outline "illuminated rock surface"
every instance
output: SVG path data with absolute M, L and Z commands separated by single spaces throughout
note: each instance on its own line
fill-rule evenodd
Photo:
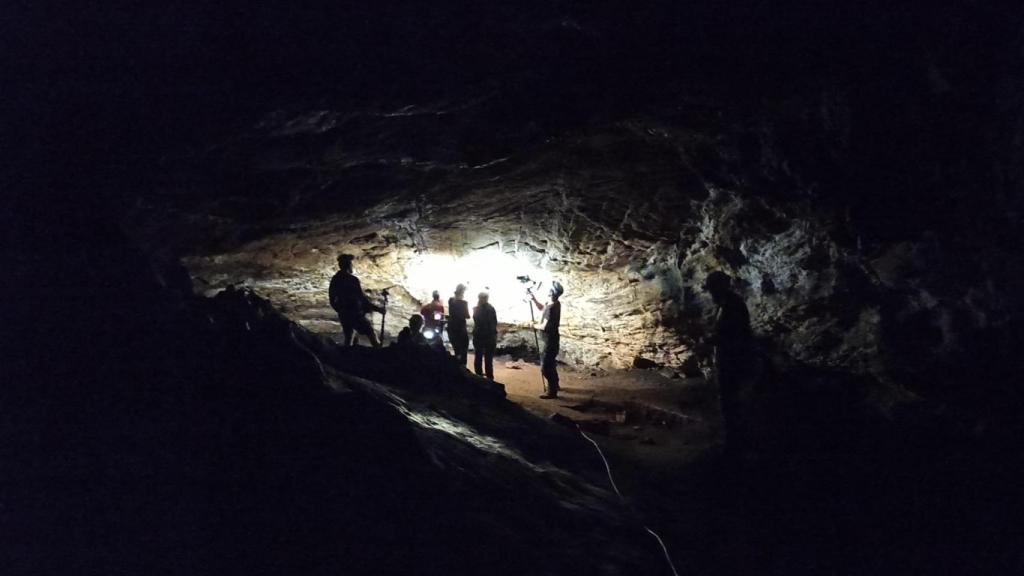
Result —
M 1012 299 L 1023 277 L 1014 232 L 1020 217 L 1019 91 L 1011 89 L 1019 38 L 1007 19 L 969 8 L 876 15 L 843 7 L 734 10 L 667 3 L 627 17 L 614 9 L 537 5 L 481 11 L 464 6 L 406 11 L 383 5 L 362 13 L 368 27 L 348 37 L 301 13 L 305 37 L 276 58 L 253 59 L 253 43 L 223 56 L 269 84 L 264 91 L 207 94 L 233 114 L 208 105 L 176 133 L 186 144 L 155 146 L 150 172 L 125 186 L 126 224 L 146 249 L 167 258 L 183 258 L 202 290 L 212 293 L 230 283 L 252 287 L 296 321 L 323 334 L 337 329 L 324 295 L 337 252 L 352 251 L 366 288 L 396 287 L 388 330 L 392 335 L 434 288 L 447 299 L 456 282 L 469 279 L 469 300 L 482 285 L 492 288 L 507 346 L 530 341 L 514 276 L 523 273 L 566 282 L 564 360 L 588 366 L 684 365 L 707 330 L 711 307 L 698 285 L 709 270 L 721 269 L 736 277 L 759 334 L 787 362 L 851 372 L 926 394 L 939 378 L 963 379 L 1008 363 L 1002 343 L 1019 338 Z M 471 278 L 430 277 L 448 257 L 489 260 L 495 270 L 475 268 Z M 394 52 L 365 34 L 376 26 L 419 47 Z M 472 257 L 478 251 L 502 252 L 522 264 Z M 248 22 L 253 35 L 270 34 L 270 17 Z M 804 23 L 821 19 L 822 29 L 804 36 Z M 986 44 L 972 40 L 983 26 L 993 30 Z M 446 41 L 469 36 L 477 51 Z M 470 31 L 456 13 L 477 22 Z
M 27 354 L 39 342 L 28 337 L 4 351 L 20 353 L 3 391 L 5 401 L 18 409 L 2 422 L 4 462 L 20 462 L 5 475 L 4 510 L 24 522 L 3 543 L 11 573 L 131 571 L 162 574 L 249 573 L 389 574 L 658 573 L 664 567 L 658 550 L 631 512 L 607 488 L 603 468 L 576 433 L 532 416 L 506 400 L 500 386 L 470 377 L 448 358 L 426 350 L 341 350 L 284 319 L 265 301 L 239 291 L 208 299 L 193 297 L 178 275 L 156 273 L 112 238 L 106 238 L 105 259 L 85 269 L 65 268 L 83 274 L 74 292 L 93 302 L 88 309 L 58 303 L 34 320 L 46 327 L 57 317 L 67 324 L 62 337 L 49 340 L 46 359 Z M 59 359 L 61 377 L 40 364 Z M 51 518 L 58 518 L 65 531 L 52 532 Z M 146 303 L 126 315 L 121 305 Z M 75 232 L 95 240 L 95 231 Z M 45 407 L 32 400 L 51 398 Z
M 664 570 L 633 513 L 659 524 L 687 574 L 1020 573 L 1023 307 L 1024 121 L 1019 7 L 966 1 L 892 8 L 844 2 L 484 3 L 459 0 L 264 6 L 227 2 L 10 8 L 4 114 L 3 316 L 0 439 L 0 559 L 9 573 L 648 574 Z M 603 488 L 602 465 L 578 437 L 524 414 L 475 381 L 406 364 L 391 351 L 338 350 L 277 314 L 323 335 L 337 330 L 324 293 L 339 251 L 351 251 L 367 288 L 395 287 L 388 331 L 392 334 L 434 287 L 446 296 L 461 279 L 494 292 L 507 348 L 531 344 L 517 274 L 566 283 L 563 360 L 587 367 L 659 366 L 692 372 L 709 358 L 702 346 L 713 312 L 699 283 L 714 268 L 733 274 L 771 368 L 763 389 L 743 391 L 764 419 L 754 454 L 723 463 L 714 452 L 663 467 L 622 467 L 638 510 L 627 510 Z M 275 310 L 221 289 L 233 283 L 268 298 Z M 189 299 L 189 274 L 204 299 Z
M 563 360 L 587 366 L 622 368 L 643 360 L 678 369 L 691 357 L 693 344 L 707 334 L 711 306 L 700 285 L 709 270 L 722 269 L 733 275 L 752 312 L 755 329 L 787 358 L 821 368 L 838 368 L 890 381 L 895 370 L 915 369 L 927 358 L 948 359 L 972 330 L 986 330 L 1000 303 L 986 297 L 985 277 L 964 275 L 942 287 L 958 295 L 955 299 L 936 300 L 926 280 L 929 240 L 874 247 L 870 256 L 840 218 L 814 209 L 812 200 L 798 192 L 760 194 L 746 183 L 760 176 L 730 159 L 738 155 L 729 137 L 709 149 L 713 135 L 636 120 L 568 134 L 474 166 L 455 161 L 441 164 L 446 148 L 404 149 L 419 133 L 435 134 L 448 114 L 471 114 L 486 101 L 452 112 L 433 107 L 373 114 L 323 112 L 273 115 L 215 156 L 249 172 L 239 187 L 221 191 L 204 182 L 157 197 L 134 217 L 146 227 L 139 234 L 159 248 L 174 243 L 201 289 L 210 295 L 230 284 L 251 287 L 301 324 L 321 333 L 337 333 L 337 319 L 326 303 L 326 289 L 340 251 L 357 255 L 357 272 L 367 290 L 392 289 L 387 332 L 393 336 L 436 288 L 445 301 L 457 282 L 466 282 L 471 303 L 477 290 L 490 289 L 507 346 L 529 345 L 529 313 L 517 275 L 547 282 L 557 278 L 564 283 Z M 908 358 L 902 349 L 885 350 L 885 339 L 920 343 Z M 174 198 L 183 193 L 187 206 Z

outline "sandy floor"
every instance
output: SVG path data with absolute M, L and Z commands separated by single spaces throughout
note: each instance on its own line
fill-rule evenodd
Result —
M 666 464 L 687 460 L 712 446 L 716 440 L 718 425 L 717 401 L 713 389 L 702 379 L 670 379 L 650 370 L 625 370 L 602 372 L 580 371 L 566 365 L 559 365 L 561 391 L 558 399 L 539 399 L 543 386 L 539 366 L 505 356 L 495 358 L 495 380 L 504 385 L 508 398 L 539 416 L 550 417 L 557 413 L 581 423 L 588 432 L 621 457 L 633 460 Z M 469 354 L 469 367 L 473 366 L 473 355 Z

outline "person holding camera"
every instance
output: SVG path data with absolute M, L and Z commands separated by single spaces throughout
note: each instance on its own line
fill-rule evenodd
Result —
M 376 305 L 371 302 L 362 290 L 360 281 L 353 273 L 352 263 L 355 257 L 350 254 L 340 254 L 337 259 L 339 270 L 332 278 L 329 288 L 329 300 L 332 307 L 337 313 L 342 327 L 343 339 L 342 346 L 352 346 L 353 334 L 357 333 L 366 336 L 374 347 L 380 347 L 380 343 L 365 314 L 371 311 L 384 312 L 384 308 Z
M 559 377 L 556 369 L 560 340 L 559 330 L 560 326 L 561 306 L 559 300 L 564 291 L 560 282 L 553 280 L 549 293 L 550 301 L 546 304 L 542 304 L 533 292 L 529 292 L 534 304 L 539 309 L 543 311 L 540 329 L 544 335 L 544 349 L 542 357 L 542 373 L 545 379 L 545 389 L 540 399 L 556 399 L 559 391 Z

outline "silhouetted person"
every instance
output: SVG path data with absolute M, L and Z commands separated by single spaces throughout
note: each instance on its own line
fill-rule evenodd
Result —
M 398 335 L 397 344 L 402 346 L 415 345 L 420 345 L 425 346 L 428 344 L 422 333 L 424 322 L 423 317 L 417 313 L 409 317 L 408 326 L 402 329 Z
M 486 374 L 482 368 L 482 362 L 488 379 L 494 380 L 493 369 L 493 358 L 495 353 L 497 340 L 497 321 L 495 309 L 488 303 L 489 297 L 485 291 L 478 294 L 478 304 L 473 310 L 474 327 L 473 332 L 473 343 L 475 351 L 474 364 L 474 370 L 477 375 L 482 375 Z
M 535 295 L 531 293 L 531 297 L 537 308 L 543 311 L 541 329 L 544 335 L 544 348 L 542 356 L 542 371 L 545 381 L 545 391 L 539 398 L 546 399 L 556 399 L 560 389 L 559 384 L 559 377 L 556 368 L 560 342 L 560 312 L 561 306 L 559 299 L 563 292 L 563 286 L 558 282 L 553 280 L 549 295 L 549 302 L 545 305 L 538 301 Z
M 441 301 L 439 292 L 435 289 L 432 293 L 432 300 L 420 308 L 420 312 L 424 319 L 424 327 L 429 330 L 438 331 L 444 314 L 444 306 Z
M 466 287 L 460 283 L 456 288 L 454 297 L 450 298 L 448 302 L 449 314 L 447 328 L 451 345 L 455 356 L 464 367 L 467 363 L 469 339 L 466 320 L 470 318 L 468 303 L 464 298 Z
M 444 323 L 444 306 L 441 301 L 439 292 L 435 289 L 432 293 L 432 300 L 426 304 L 421 308 L 420 312 L 424 319 L 424 328 L 433 334 L 429 341 L 430 344 L 441 351 L 445 350 L 442 334 Z
M 329 291 L 330 304 L 337 313 L 342 327 L 343 337 L 343 346 L 351 346 L 354 332 L 368 337 L 373 346 L 379 347 L 380 343 L 365 314 L 371 311 L 384 312 L 383 308 L 370 302 L 363 291 L 359 280 L 353 273 L 352 262 L 354 258 L 351 254 L 340 254 L 338 258 L 339 271 L 335 274 L 331 281 Z
M 731 450 L 742 449 L 746 444 L 746 428 L 739 418 L 739 394 L 741 388 L 750 375 L 755 359 L 749 313 L 743 299 L 731 289 L 731 278 L 720 270 L 708 275 L 704 285 L 718 309 L 714 331 L 711 342 L 714 346 L 714 359 L 719 390 L 721 411 L 725 430 L 726 447 Z

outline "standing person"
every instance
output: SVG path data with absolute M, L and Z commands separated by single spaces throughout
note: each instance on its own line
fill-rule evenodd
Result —
M 545 392 L 540 396 L 541 399 L 556 399 L 560 389 L 559 384 L 559 377 L 556 369 L 560 340 L 559 330 L 561 305 L 559 300 L 564 290 L 561 284 L 557 281 L 553 281 L 549 293 L 550 300 L 546 305 L 540 303 L 531 291 L 531 298 L 538 309 L 543 310 L 541 326 L 545 341 L 542 364 L 542 373 L 545 379 Z
M 726 449 L 730 451 L 742 450 L 746 443 L 745 427 L 739 417 L 739 395 L 741 387 L 749 377 L 755 357 L 749 312 L 742 298 L 731 289 L 731 278 L 722 271 L 714 271 L 706 277 L 704 287 L 718 308 L 713 336 L 711 342 L 714 346 L 714 359 L 720 398 L 720 406 L 725 432 Z
M 337 313 L 342 327 L 343 337 L 343 347 L 352 345 L 353 332 L 366 336 L 374 347 L 380 347 L 378 339 L 365 315 L 369 311 L 385 312 L 383 308 L 370 302 L 363 291 L 359 279 L 353 273 L 353 268 L 352 264 L 354 256 L 350 254 L 340 254 L 337 259 L 340 270 L 332 277 L 329 289 L 329 298 L 331 306 Z
M 421 308 L 420 313 L 424 319 L 424 328 L 430 336 L 429 341 L 431 345 L 441 351 L 445 351 L 445 347 L 443 342 L 444 312 L 444 306 L 441 302 L 439 292 L 435 289 L 432 293 L 432 300 L 426 304 Z
M 448 302 L 449 317 L 447 327 L 450 341 L 456 358 L 465 366 L 467 362 L 469 339 L 466 320 L 470 318 L 469 308 L 464 296 L 466 286 L 460 283 L 456 287 L 454 297 L 450 298 Z
M 433 330 L 435 333 L 439 331 L 444 313 L 444 306 L 441 301 L 439 292 L 435 289 L 432 293 L 432 300 L 421 307 L 420 313 L 424 318 L 424 328 L 428 330 Z
M 473 332 L 473 343 L 475 351 L 474 364 L 474 370 L 477 375 L 485 375 L 481 368 L 482 362 L 488 379 L 493 380 L 493 358 L 496 350 L 497 332 L 496 310 L 488 303 L 489 297 L 488 292 L 480 292 L 478 296 L 478 304 L 473 310 L 474 327 Z

